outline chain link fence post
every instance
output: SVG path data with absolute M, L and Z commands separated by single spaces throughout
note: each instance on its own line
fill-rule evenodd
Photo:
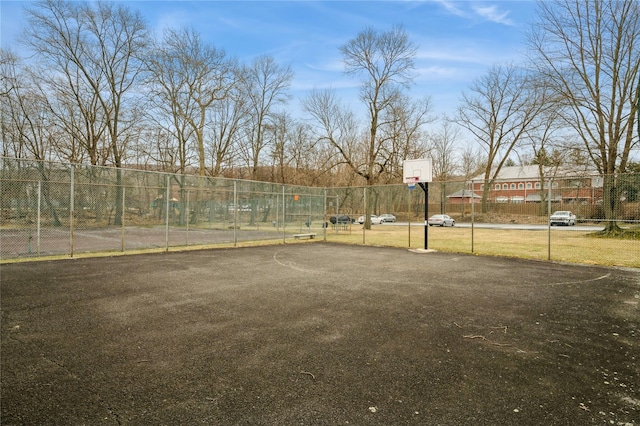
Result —
M 75 165 L 72 164 L 70 168 L 70 185 L 69 208 L 69 221 L 70 243 L 70 256 L 73 257 L 74 255 L 74 210 L 75 198 L 74 194 L 75 190 Z
M 169 251 L 169 218 L 170 208 L 169 210 L 170 204 L 170 177 L 167 173 L 165 180 L 166 181 L 165 202 L 165 251 Z
M 121 227 L 121 252 L 125 252 L 125 231 L 126 211 L 125 207 L 126 193 L 126 186 L 123 185 L 121 191 L 122 189 L 122 202 L 121 206 L 122 210 Z
M 551 211 L 552 189 L 552 183 L 553 183 L 552 179 L 548 179 L 546 182 L 548 186 L 547 193 L 548 191 L 547 198 L 547 217 L 546 215 L 547 223 L 548 236 L 547 247 L 547 260 L 551 260 L 551 224 L 550 219 Z

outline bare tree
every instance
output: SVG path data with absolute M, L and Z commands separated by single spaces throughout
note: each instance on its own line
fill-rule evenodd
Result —
M 431 142 L 429 151 L 431 155 L 433 167 L 433 174 L 435 179 L 443 181 L 449 180 L 455 175 L 457 167 L 455 159 L 455 148 L 461 133 L 460 129 L 447 117 L 442 117 L 440 124 L 440 128 L 430 138 Z
M 469 92 L 463 93 L 456 122 L 469 131 L 484 150 L 486 157 L 482 203 L 482 211 L 486 212 L 489 191 L 494 181 L 507 161 L 512 150 L 520 143 L 532 126 L 537 115 L 544 109 L 546 92 L 538 90 L 526 73 L 512 66 L 495 66 L 471 85 Z
M 286 183 L 299 185 L 320 186 L 325 182 L 320 178 L 325 173 L 322 165 L 325 161 L 323 150 L 321 145 L 316 144 L 311 135 L 311 129 L 307 124 L 296 120 L 292 124 L 288 129 L 288 138 L 289 142 L 286 148 L 286 155 L 288 159 L 288 163 L 292 170 L 293 175 Z
M 237 155 L 239 140 L 244 123 L 248 120 L 247 115 L 247 111 L 246 100 L 239 89 L 236 87 L 224 98 L 214 104 L 210 112 L 211 143 L 207 146 L 210 152 L 211 162 L 211 166 L 209 170 L 211 176 L 221 176 L 226 169 L 230 169 L 233 165 Z
M 541 73 L 547 77 L 568 108 L 563 117 L 566 124 L 578 133 L 594 165 L 604 177 L 604 210 L 607 223 L 604 233 L 619 233 L 620 229 L 615 221 L 619 207 L 620 198 L 616 188 L 616 173 L 625 173 L 631 151 L 639 140 L 633 136 L 634 122 L 638 114 L 637 101 L 640 89 L 636 79 L 640 70 L 640 3 L 633 0 L 555 0 L 538 3 L 540 17 L 530 33 L 529 44 L 535 53 L 534 61 Z
M 19 125 L 22 121 L 20 109 L 20 99 L 24 84 L 21 76 L 23 75 L 21 62 L 19 58 L 14 52 L 0 48 L 0 125 L 2 141 L 2 156 L 18 158 L 25 158 L 27 150 L 23 140 L 20 136 Z
M 295 119 L 288 114 L 284 112 L 274 115 L 272 122 L 265 127 L 265 138 L 269 140 L 271 164 L 271 172 L 270 181 L 286 184 L 307 185 L 313 185 L 319 170 L 314 169 L 313 164 L 321 164 L 320 153 L 316 150 L 316 146 L 311 137 L 309 126 Z
M 403 27 L 395 26 L 390 31 L 379 32 L 371 28 L 367 28 L 340 48 L 343 58 L 346 73 L 361 78 L 360 99 L 368 109 L 368 133 L 364 146 L 364 162 L 363 167 L 358 166 L 354 171 L 363 177 L 369 186 L 375 184 L 388 165 L 388 152 L 385 152 L 384 144 L 379 137 L 379 130 L 390 123 L 382 118 L 393 120 L 397 118 L 391 111 L 386 116 L 382 113 L 398 105 L 402 91 L 408 87 L 415 77 L 413 72 L 416 47 L 409 39 Z M 351 159 L 345 158 L 348 163 L 356 165 Z M 367 219 L 369 214 L 365 212 Z
M 41 93 L 27 68 L 23 67 L 16 56 L 3 50 L 1 71 L 3 94 L 0 98 L 2 121 L 3 151 L 11 152 L 18 158 L 25 154 L 37 160 L 36 167 L 40 175 L 42 196 L 55 226 L 62 225 L 51 197 L 50 179 L 44 164 L 45 160 L 50 160 L 55 153 L 51 141 L 55 138 L 51 131 L 53 127 L 46 98 Z M 9 140 L 12 148 L 3 145 Z
M 270 153 L 270 166 L 271 172 L 270 181 L 286 184 L 286 169 L 288 161 L 286 154 L 286 149 L 288 145 L 288 136 L 287 129 L 292 123 L 292 119 L 287 113 L 275 114 L 270 123 L 265 125 L 264 130 L 263 138 L 269 141 Z
M 56 147 L 64 159 L 72 163 L 82 163 L 85 158 L 93 165 L 106 165 L 111 158 L 111 142 L 107 136 L 107 123 L 97 94 L 84 80 L 76 67 L 67 66 L 62 74 L 56 69 L 50 70 L 40 67 L 36 72 L 39 77 L 39 85 L 43 96 L 49 100 L 49 108 L 51 113 L 55 118 L 55 124 L 61 131 L 63 137 L 57 138 Z
M 463 148 L 460 154 L 459 164 L 459 168 L 462 175 L 467 181 L 480 173 L 484 170 L 486 170 L 486 157 L 481 146 L 468 145 Z
M 456 171 L 457 165 L 455 161 L 455 147 L 461 132 L 459 127 L 455 126 L 451 120 L 445 116 L 441 118 L 439 127 L 435 132 L 430 135 L 429 140 L 428 156 L 432 159 L 433 177 L 434 182 L 438 182 L 439 191 L 435 193 L 439 193 L 441 209 L 440 212 L 445 214 L 446 196 L 448 192 L 447 184 L 453 178 Z M 464 207 L 462 212 L 464 215 Z
M 15 68 L 19 61 L 18 56 L 10 50 L 0 48 L 0 97 L 7 97 L 13 89 L 15 77 Z
M 4 151 L 12 151 L 18 159 L 24 153 L 39 161 L 51 160 L 55 153 L 51 141 L 52 137 L 51 128 L 52 122 L 46 98 L 39 89 L 28 68 L 21 63 L 17 56 L 7 51 L 3 51 L 1 73 L 4 93 L 1 98 L 3 131 L 6 135 L 5 143 L 11 143 L 13 148 L 4 147 Z
M 367 109 L 367 129 L 361 132 L 352 112 L 348 111 L 337 101 L 333 89 L 315 90 L 303 101 L 305 111 L 310 114 L 314 122 L 314 129 L 319 141 L 325 141 L 341 158 L 333 164 L 344 163 L 370 186 L 378 182 L 384 176 L 392 176 L 397 171 L 398 155 L 409 151 L 407 144 L 416 143 L 420 128 L 424 124 L 429 102 L 411 105 L 402 95 L 413 79 L 414 60 L 416 49 L 401 26 L 397 26 L 388 31 L 381 32 L 368 28 L 340 47 L 346 74 L 361 78 L 359 97 Z M 365 227 L 371 227 L 368 204 L 365 208 Z
M 421 158 L 427 154 L 428 148 L 428 139 L 425 129 L 425 125 L 433 121 L 429 115 L 431 108 L 431 101 L 429 97 L 412 101 L 407 95 L 399 95 L 395 101 L 385 110 L 381 114 L 383 124 L 378 131 L 378 151 L 376 157 L 376 164 L 380 166 L 381 172 L 378 180 L 384 180 L 377 183 L 401 183 L 402 175 L 403 160 Z
M 290 67 L 277 64 L 274 58 L 268 55 L 262 55 L 253 60 L 251 64 L 243 68 L 241 75 L 242 93 L 247 101 L 248 119 L 245 129 L 247 140 L 244 146 L 245 159 L 251 170 L 251 179 L 257 179 L 258 167 L 260 163 L 262 154 L 267 142 L 264 136 L 266 125 L 270 124 L 277 112 L 276 108 L 286 103 L 289 98 L 288 91 L 293 75 Z
M 107 130 L 110 154 L 117 169 L 116 210 L 114 224 L 121 225 L 122 207 L 121 168 L 127 139 L 124 135 L 132 122 L 131 117 L 127 117 L 127 107 L 133 100 L 127 96 L 134 86 L 142 65 L 141 59 L 147 45 L 147 32 L 144 22 L 138 13 L 133 13 L 126 7 L 112 3 L 79 3 L 67 1 L 44 0 L 26 9 L 29 19 L 29 25 L 26 29 L 23 41 L 33 49 L 38 58 L 54 70 L 73 79 L 82 80 L 81 85 L 90 88 L 98 104 Z
M 162 149 L 155 155 L 160 156 L 171 153 L 170 158 L 176 162 L 164 165 L 171 168 L 164 170 L 185 175 L 187 168 L 197 164 L 197 151 L 194 133 L 198 125 L 193 126 L 199 115 L 198 106 L 194 99 L 198 94 L 198 89 L 202 86 L 201 69 L 196 69 L 198 62 L 202 63 L 202 58 L 196 57 L 192 64 L 190 54 L 202 55 L 199 36 L 187 29 L 180 31 L 165 30 L 163 40 L 151 50 L 145 60 L 145 69 L 144 78 L 149 91 L 150 106 L 148 113 L 151 121 L 170 137 L 159 139 L 167 146 L 157 146 Z M 192 51 L 190 41 L 195 44 Z
M 194 143 L 193 151 L 197 154 L 198 174 L 204 177 L 206 160 L 205 147 L 205 132 L 213 104 L 226 98 L 234 86 L 236 64 L 234 60 L 228 59 L 224 51 L 210 46 L 203 42 L 200 35 L 192 29 L 184 28 L 178 30 L 169 29 L 165 31 L 162 44 L 158 45 L 147 58 L 147 67 L 149 74 L 149 86 L 153 88 L 157 109 L 170 123 L 170 130 L 175 136 L 180 148 L 180 157 L 179 172 L 184 173 L 188 165 L 189 145 L 190 141 Z
M 73 91 L 68 87 L 59 91 L 56 82 L 69 78 L 48 73 L 42 67 L 36 68 L 26 65 L 16 56 L 3 50 L 2 83 L 7 85 L 2 106 L 13 110 L 4 112 L 3 117 L 7 118 L 11 117 L 16 118 L 15 108 L 19 107 L 23 114 L 31 114 L 30 120 L 36 120 L 45 124 L 47 128 L 46 140 L 30 141 L 28 150 L 33 158 L 43 160 L 43 156 L 51 159 L 56 158 L 71 163 L 81 163 L 89 152 L 93 164 L 98 164 L 94 161 L 96 149 L 90 150 L 89 141 L 97 141 L 102 137 L 101 131 L 96 129 L 95 110 L 90 112 L 91 105 L 87 102 L 75 102 L 82 97 L 77 91 Z M 38 104 L 37 108 L 33 109 L 36 99 Z M 45 147 L 48 154 L 44 155 Z M 17 138 L 13 142 L 21 140 Z
M 317 143 L 324 147 L 326 153 L 323 157 L 325 161 L 323 169 L 327 171 L 336 168 L 343 163 L 351 170 L 360 176 L 363 171 L 360 167 L 364 160 L 359 144 L 358 126 L 354 114 L 341 103 L 333 89 L 313 89 L 302 102 L 304 111 L 311 116 L 311 129 Z
M 234 87 L 235 69 L 235 61 L 227 59 L 225 52 L 208 45 L 202 41 L 200 34 L 188 27 L 177 30 L 171 29 L 165 30 L 162 42 L 151 51 L 146 60 L 147 85 L 151 88 L 151 100 L 154 107 L 150 115 L 173 137 L 177 144 L 174 150 L 177 155 L 177 172 L 180 177 L 174 177 L 181 190 L 180 202 L 183 203 L 186 197 L 185 192 L 186 174 L 193 161 L 197 162 L 199 176 L 204 176 L 206 171 L 205 134 L 216 102 L 226 99 L 230 90 Z M 183 224 L 187 221 L 185 205 L 180 210 L 180 223 Z
M 541 115 L 539 125 L 535 126 L 535 131 L 528 132 L 528 139 L 533 157 L 532 164 L 537 165 L 538 172 L 538 176 L 540 183 L 538 194 L 540 198 L 540 214 L 551 214 L 547 211 L 548 207 L 547 199 L 548 190 L 546 181 L 554 176 L 563 162 L 563 152 L 568 152 L 564 148 L 560 147 L 555 134 L 559 130 L 558 125 L 558 115 L 555 110 L 551 110 L 546 113 Z

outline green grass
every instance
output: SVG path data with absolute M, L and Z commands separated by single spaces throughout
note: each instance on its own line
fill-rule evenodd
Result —
M 473 229 L 473 238 L 471 228 L 443 228 L 429 227 L 428 232 L 428 248 L 446 252 L 470 253 L 495 256 L 500 256 L 608 266 L 640 267 L 640 240 L 604 238 L 592 238 L 593 232 L 551 230 L 550 239 L 547 231 L 480 229 Z M 422 227 L 413 227 L 409 231 L 408 227 L 394 226 L 378 226 L 364 232 L 360 226 L 353 226 L 350 231 L 327 231 L 327 241 L 364 245 L 415 248 L 424 248 L 424 231 Z
M 428 248 L 440 251 L 533 259 L 583 264 L 640 268 L 640 239 L 616 238 L 604 238 L 593 232 L 567 231 L 552 229 L 550 237 L 546 230 L 529 231 L 522 230 L 474 229 L 466 228 L 455 227 L 451 228 L 429 227 L 428 232 Z M 370 230 L 364 231 L 361 225 L 352 225 L 349 229 L 336 231 L 332 229 L 326 229 L 327 241 L 360 245 L 399 247 L 408 248 L 424 248 L 424 228 L 417 226 L 410 227 L 400 226 L 375 226 Z M 244 247 L 283 243 L 280 231 L 265 226 L 264 231 L 270 230 L 274 231 L 274 238 L 260 241 L 243 241 L 236 244 L 215 244 L 171 247 L 167 250 L 163 248 L 131 250 L 125 252 L 111 251 L 96 253 L 75 253 L 74 258 L 124 255 L 170 251 L 179 251 L 221 248 Z M 68 254 L 35 258 L 2 259 L 0 263 L 9 263 L 42 260 L 69 259 Z M 311 230 L 317 233 L 316 240 L 295 241 L 295 243 L 310 243 L 323 240 L 325 230 L 320 228 Z M 288 238 L 286 243 L 294 243 L 294 239 Z

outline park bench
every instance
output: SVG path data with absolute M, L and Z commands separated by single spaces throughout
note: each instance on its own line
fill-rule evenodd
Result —
M 304 233 L 302 234 L 295 234 L 292 236 L 296 239 L 314 239 L 316 235 L 316 233 Z

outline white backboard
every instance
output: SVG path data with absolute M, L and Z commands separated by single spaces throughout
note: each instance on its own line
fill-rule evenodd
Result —
M 432 182 L 432 158 L 426 158 L 424 159 L 404 160 L 403 165 L 403 179 L 404 183 L 408 183 L 414 178 L 418 178 L 418 182 Z

